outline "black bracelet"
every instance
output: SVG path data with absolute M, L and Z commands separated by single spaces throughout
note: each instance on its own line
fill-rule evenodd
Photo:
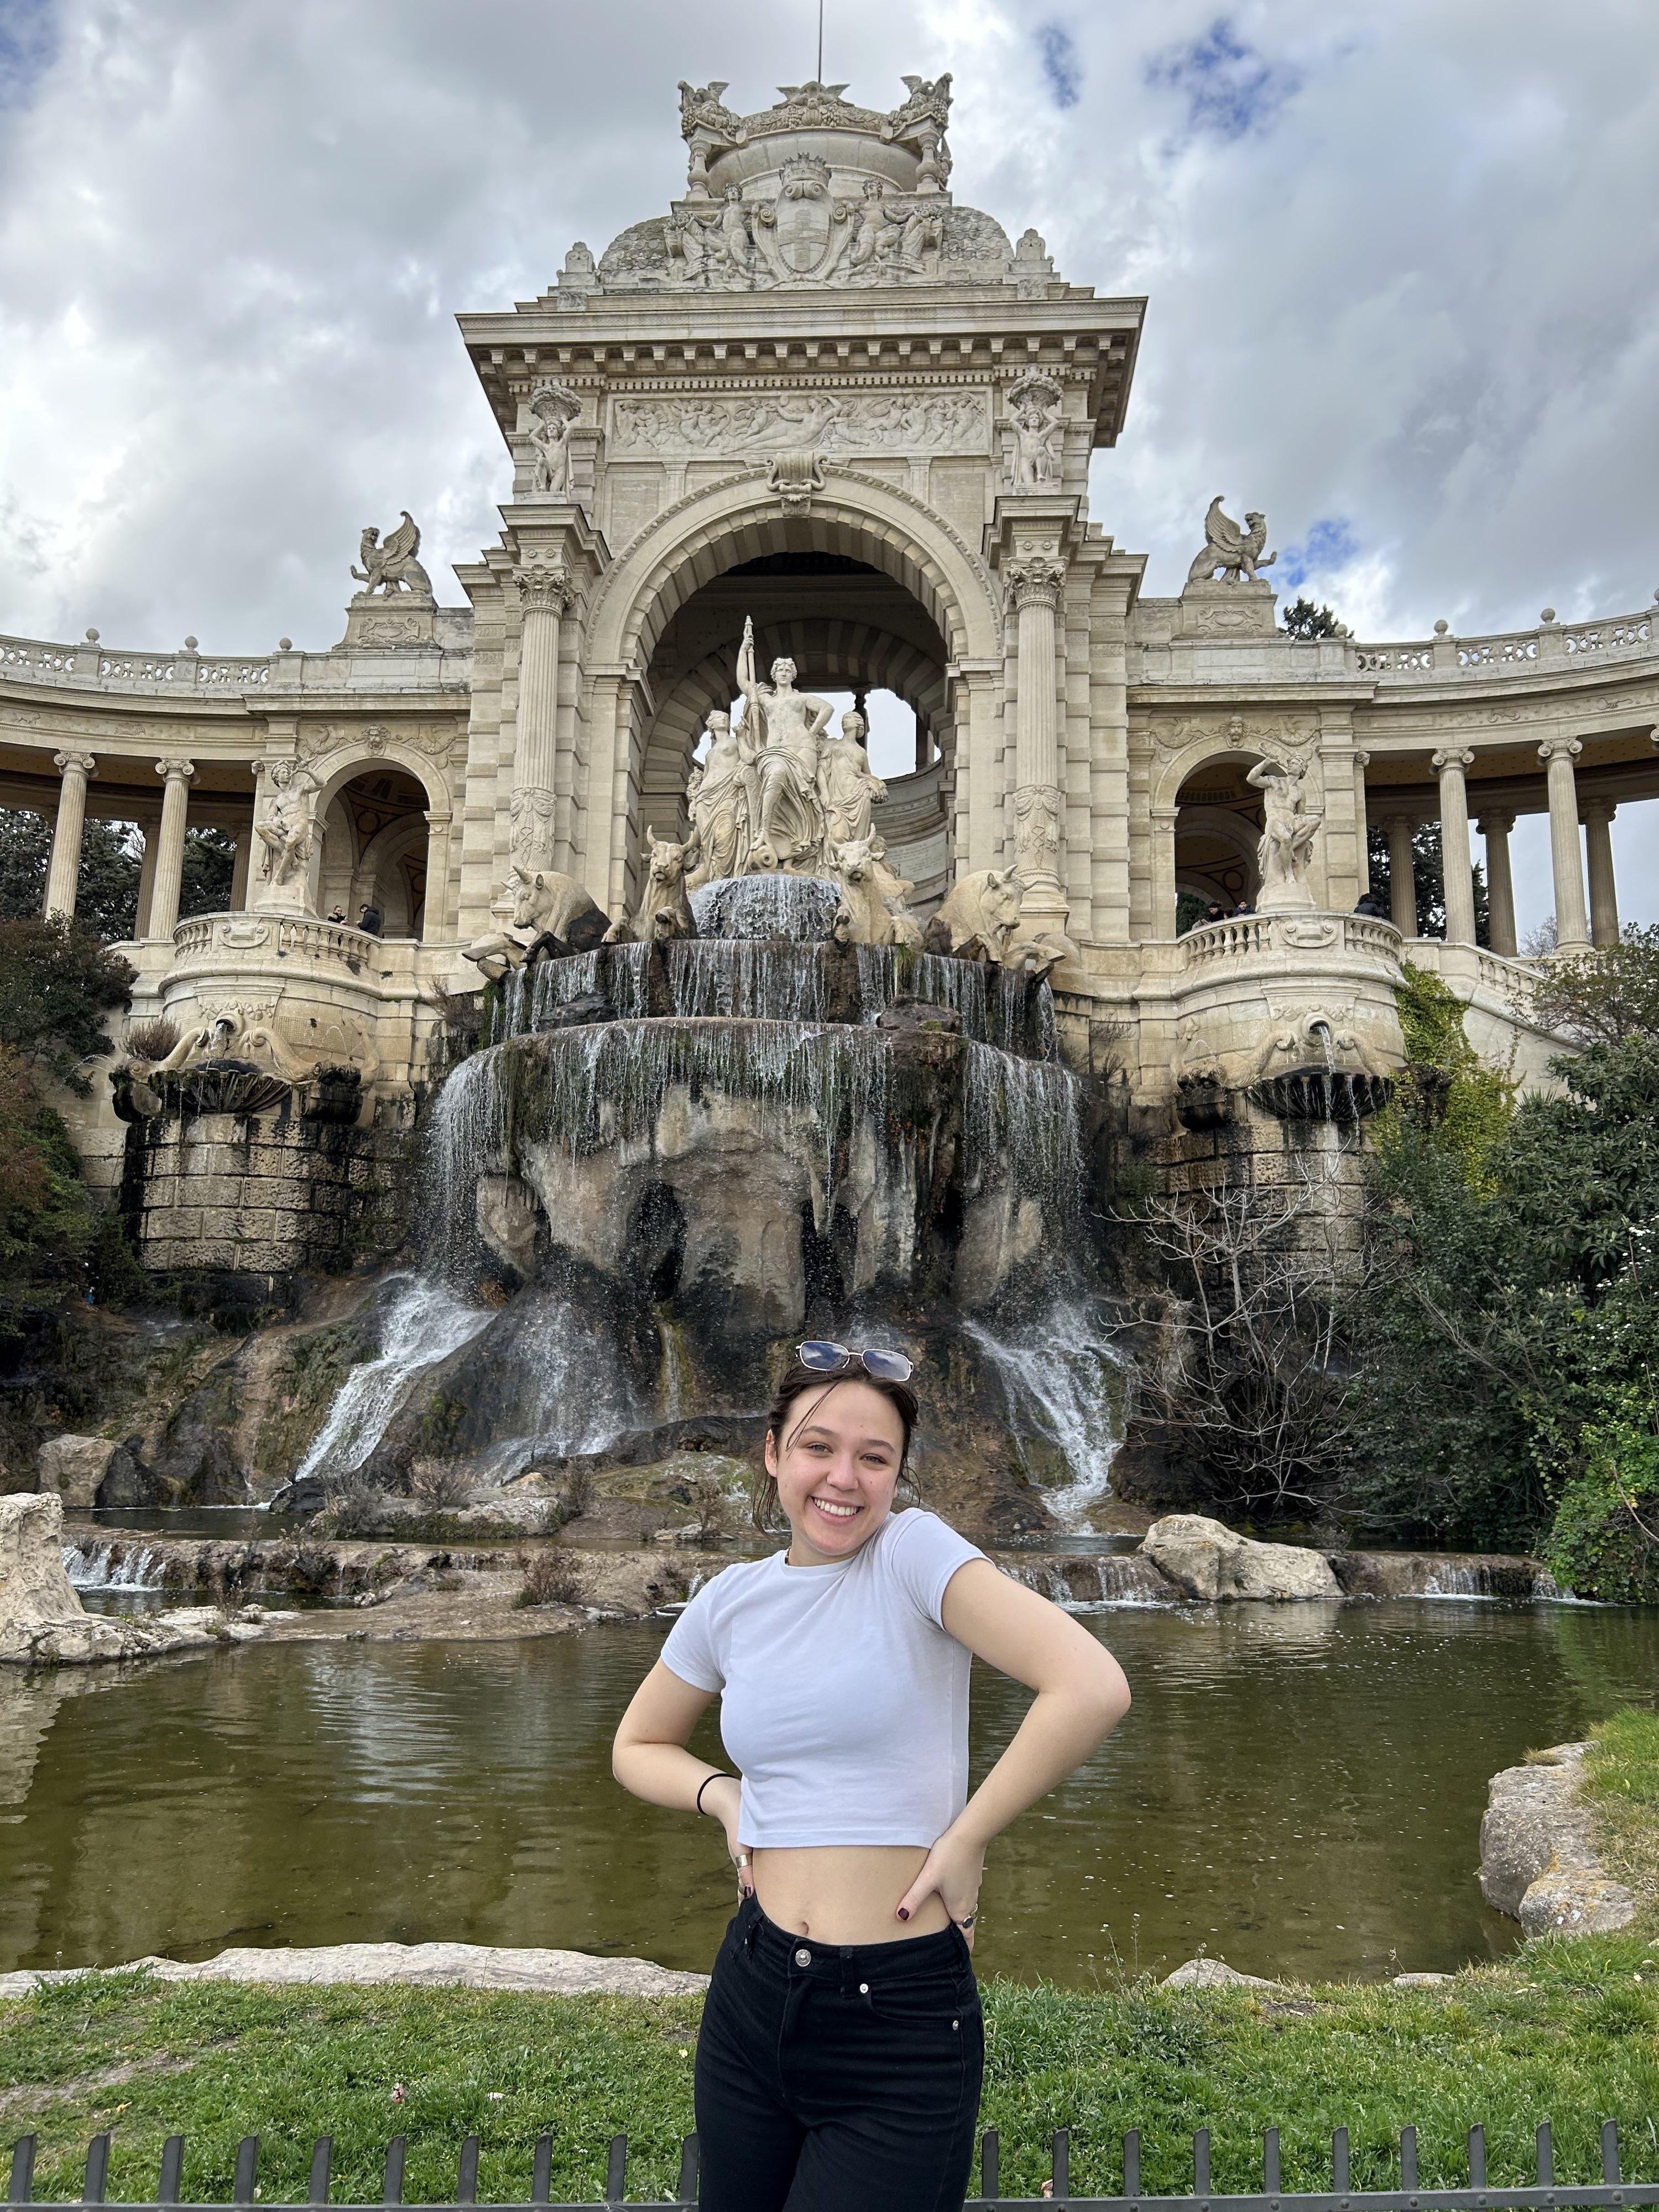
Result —
M 696 1794 L 696 1808 L 698 1814 L 702 1814 L 702 1797 L 704 1791 L 712 1781 L 718 1778 L 737 1778 L 720 1771 L 715 1771 L 705 1778 Z

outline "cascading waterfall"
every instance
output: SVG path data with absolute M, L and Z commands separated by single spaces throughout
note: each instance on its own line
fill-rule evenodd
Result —
M 872 1026 L 902 996 L 957 1014 L 963 1037 L 1009 1054 L 1053 1061 L 1056 1054 L 1051 995 L 1045 986 L 1004 968 L 886 947 L 854 946 L 848 984 L 838 984 L 830 963 L 848 961 L 843 950 L 787 939 L 676 939 L 661 950 L 661 984 L 666 1001 L 653 1011 L 684 1018 L 767 1019 L 800 1023 L 849 1022 Z M 597 998 L 620 1020 L 643 1020 L 652 1010 L 649 969 L 656 948 L 618 944 L 518 969 L 501 986 L 492 1019 L 491 1043 L 561 1025 L 567 1011 L 577 1001 Z
M 1127 1363 L 1116 1341 L 1109 1311 L 1102 1300 L 1076 1297 L 1059 1299 L 1041 1318 L 1000 1334 L 971 1317 L 963 1325 L 1006 1394 L 1011 1431 L 1018 1437 L 1036 1436 L 1054 1448 L 1069 1471 L 1069 1480 L 1044 1486 L 1043 1498 L 1061 1529 L 1085 1527 L 1091 1509 L 1109 1496 L 1112 1462 L 1120 1443 Z
M 439 1277 L 423 1273 L 396 1279 L 397 1291 L 384 1316 L 380 1353 L 352 1368 L 296 1474 L 296 1483 L 311 1477 L 337 1478 L 357 1472 L 371 1456 L 415 1378 L 477 1337 L 491 1318 L 490 1312 L 459 1300 Z
M 86 1538 L 80 1542 L 62 1544 L 61 1556 L 68 1581 L 76 1590 L 159 1590 L 165 1587 L 164 1556 L 154 1547 L 98 1538 Z
M 626 1466 L 673 1456 L 683 1423 L 752 1416 L 777 1342 L 801 1327 L 893 1330 L 941 1367 L 968 1353 L 943 1423 L 972 1452 L 999 1430 L 1012 1436 L 1054 1518 L 1077 1527 L 1109 1489 L 1120 1377 L 1099 1308 L 1083 1295 L 1085 1196 L 1076 1080 L 1060 1060 L 1047 981 L 993 964 L 832 940 L 839 886 L 779 875 L 707 885 L 693 896 L 698 937 L 544 958 L 508 975 L 491 994 L 490 1043 L 462 1062 L 444 1083 L 428 1123 L 423 1271 L 395 1282 L 382 1310 L 378 1352 L 349 1373 L 300 1471 L 300 1477 L 395 1479 L 421 1455 L 465 1459 L 478 1482 L 499 1485 L 550 1460 L 622 1453 Z
M 839 884 L 832 880 L 773 873 L 760 873 L 713 880 L 691 894 L 690 902 L 699 938 L 706 939 L 786 938 L 800 943 L 822 942 L 829 939 L 842 896 Z

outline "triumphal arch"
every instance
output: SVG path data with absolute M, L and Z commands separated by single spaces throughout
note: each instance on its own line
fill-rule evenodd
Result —
M 1034 229 L 1011 230 L 957 198 L 948 137 L 951 82 L 906 77 L 906 98 L 884 111 L 812 82 L 741 113 L 720 82 L 679 87 L 687 173 L 680 194 L 594 253 L 576 243 L 539 296 L 459 319 L 512 468 L 498 539 L 456 570 L 467 604 L 439 605 L 412 514 L 364 531 L 341 641 L 247 656 L 0 640 L 0 802 L 46 812 L 56 825 L 46 905 L 71 908 L 88 810 L 144 830 L 134 1018 L 162 1015 L 178 1033 L 173 1076 L 230 1057 L 258 1066 L 307 1114 L 382 1129 L 407 1116 L 447 1000 L 517 960 L 550 915 L 647 929 L 662 865 L 705 878 L 753 867 L 834 876 L 837 853 L 875 843 L 878 892 L 860 925 L 918 938 L 947 906 L 1000 901 L 993 956 L 1049 973 L 1066 1056 L 1114 1081 L 1127 1115 L 1171 1172 L 1272 1145 L 1298 1115 L 1361 1115 L 1401 1062 L 1394 994 L 1403 955 L 1439 970 L 1468 1001 L 1476 1042 L 1535 1078 L 1553 1046 L 1528 1017 L 1532 967 L 1517 957 L 1506 838 L 1518 812 L 1548 812 L 1559 942 L 1568 951 L 1618 930 L 1608 825 L 1617 805 L 1659 793 L 1653 744 L 1659 673 L 1649 612 L 1478 638 L 1293 640 L 1277 624 L 1267 520 L 1231 491 L 1194 518 L 1194 560 L 1178 596 L 1145 591 L 1145 558 L 1113 538 L 1109 459 L 1127 423 L 1145 301 L 1068 282 Z M 915 712 L 915 768 L 870 778 L 857 724 L 762 697 L 787 665 L 787 694 L 891 690 Z M 181 855 L 189 823 L 226 828 L 240 856 L 227 911 L 179 917 Z M 116 1100 L 74 1109 L 88 1158 L 113 1182 L 130 1119 L 161 1097 L 141 1067 Z M 1438 821 L 1445 866 L 1444 935 L 1419 939 L 1412 833 Z M 211 1257 L 250 1237 L 204 1214 L 161 1243 L 173 1259 Z M 1364 912 L 1370 826 L 1387 830 L 1390 909 Z M 1478 944 L 1470 827 L 1484 831 L 1491 924 Z M 1225 918 L 1179 932 L 1194 899 L 1226 908 Z

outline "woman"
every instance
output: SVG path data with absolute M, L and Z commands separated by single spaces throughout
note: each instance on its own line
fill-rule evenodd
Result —
M 813 1341 L 800 1346 L 771 1410 L 754 1517 L 763 1528 L 788 1522 L 788 1549 L 725 1570 L 688 1603 L 623 1718 L 612 1754 L 616 1778 L 642 1799 L 719 1820 L 738 1874 L 740 1902 L 716 1960 L 697 2045 L 695 2084 L 705 2212 L 951 2212 L 963 2203 L 971 2160 L 984 2050 L 970 1953 L 986 1847 L 1012 1820 L 1071 1773 L 1127 1711 L 1129 1692 L 1116 1662 L 1072 1617 L 998 1571 L 976 1547 L 918 1505 L 895 1513 L 919 1409 L 902 1354 Z M 966 1796 L 969 1662 L 972 1652 L 1037 1692 L 1018 1731 L 970 1799 Z M 720 1692 L 723 1739 L 743 1776 L 724 1774 L 684 1748 L 699 1716 Z
M 840 738 L 822 740 L 817 775 L 818 792 L 825 821 L 825 845 L 827 853 L 837 845 L 868 840 L 872 830 L 872 802 L 886 797 L 886 785 L 872 772 L 864 741 L 867 729 L 864 716 L 854 709 L 842 715 Z

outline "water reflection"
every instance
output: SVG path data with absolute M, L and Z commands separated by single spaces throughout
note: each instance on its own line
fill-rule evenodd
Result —
M 706 1967 L 730 1907 L 720 1834 L 625 1797 L 608 1774 L 613 1722 L 660 1643 L 661 1623 L 514 1645 L 254 1647 L 135 1675 L 0 1680 L 0 1967 L 115 1962 L 150 1952 L 202 1957 L 226 1945 L 439 1939 L 637 1953 L 677 1966 Z M 1137 1702 L 1117 1737 L 994 1847 L 981 1902 L 981 1967 L 1083 1984 L 1111 1966 L 1167 1968 L 1205 1947 L 1247 1971 L 1339 1976 L 1449 1967 L 1511 1942 L 1515 1929 L 1484 1909 L 1473 1874 L 1486 1777 L 1532 1747 L 1577 1734 L 1618 1703 L 1650 1696 L 1659 1653 L 1659 1613 L 1406 1603 L 1106 1612 L 1087 1617 L 1128 1669 Z M 981 1774 L 1018 1723 L 1026 1693 L 975 1668 L 973 1767 Z M 720 1757 L 712 1723 L 696 1747 Z

